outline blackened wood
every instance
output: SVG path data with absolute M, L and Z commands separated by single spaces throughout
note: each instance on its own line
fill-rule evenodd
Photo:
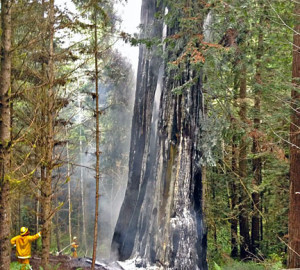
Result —
M 113 237 L 112 251 L 121 261 L 137 256 L 136 265 L 146 267 L 147 263 L 156 264 L 174 269 L 207 269 L 206 256 L 206 230 L 203 219 L 202 204 L 202 185 L 199 144 L 201 128 L 202 104 L 202 89 L 201 74 L 194 72 L 188 64 L 183 72 L 181 81 L 175 80 L 176 72 L 167 73 L 164 63 L 154 46 L 150 51 L 141 45 L 140 52 L 137 86 L 132 128 L 128 186 Z M 155 18 L 157 11 L 164 13 L 163 1 L 143 1 L 142 8 L 142 23 L 150 32 L 150 37 L 162 37 L 163 23 Z M 181 94 L 177 95 L 170 90 L 194 79 L 195 84 Z M 168 28 L 167 35 L 173 35 L 175 30 Z M 158 123 L 156 126 L 155 113 L 158 107 Z M 155 100 L 155 93 L 159 95 Z

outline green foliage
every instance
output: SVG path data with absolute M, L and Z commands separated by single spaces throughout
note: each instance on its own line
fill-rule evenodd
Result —
M 221 265 L 222 266 L 218 265 L 215 261 L 213 264 L 209 269 L 214 270 L 279 270 L 283 268 L 282 262 L 276 258 L 264 261 L 258 263 L 254 262 L 243 262 L 231 261 Z
M 146 46 L 147 49 L 151 49 L 154 45 L 158 45 L 160 41 L 158 39 L 152 38 L 140 38 L 136 35 L 132 35 L 121 31 L 120 36 L 124 41 L 125 43 L 129 43 L 133 46 L 137 46 L 142 44 Z
M 55 270 L 59 269 L 60 265 L 60 263 L 54 266 L 53 265 L 49 265 L 48 264 L 47 269 L 51 270 Z M 39 270 L 43 270 L 45 269 L 41 266 L 39 266 Z
M 221 269 L 224 270 L 263 270 L 265 269 L 264 266 L 261 265 L 253 262 L 232 262 L 232 263 L 228 265 L 224 265 Z
M 203 115 L 200 119 L 201 127 L 201 131 L 199 134 L 197 145 L 202 154 L 199 165 L 203 165 L 214 166 L 216 165 L 216 161 L 219 157 L 216 149 L 218 149 L 220 145 L 222 140 L 222 136 L 227 128 L 228 130 L 227 124 L 222 117 L 218 117 L 214 112 L 211 112 L 207 115 Z
M 143 44 L 149 49 L 157 47 L 164 52 L 163 58 L 168 59 L 165 78 L 172 78 L 172 93 L 180 96 L 202 80 L 203 103 L 205 110 L 200 117 L 201 131 L 197 140 L 197 149 L 201 154 L 200 166 L 207 166 L 207 183 L 206 219 L 208 227 L 208 258 L 215 269 L 279 269 L 285 261 L 285 247 L 278 237 L 282 238 L 287 234 L 288 210 L 288 151 L 291 78 L 292 47 L 292 6 L 289 1 L 233 0 L 223 1 L 215 0 L 203 1 L 167 0 L 158 2 L 168 7 L 168 14 L 159 12 L 155 15 L 157 22 L 164 21 L 171 34 L 162 41 L 156 38 L 142 38 L 122 32 L 117 36 L 134 46 Z M 99 26 L 99 63 L 101 71 L 101 107 L 102 153 L 101 166 L 103 191 L 102 198 L 117 194 L 120 187 L 124 187 L 127 173 L 129 139 L 129 124 L 133 78 L 130 66 L 117 54 L 110 50 L 111 40 L 110 35 L 116 24 L 111 1 L 98 1 L 76 0 L 76 4 L 83 13 L 81 18 L 72 21 L 71 16 L 60 11 L 56 25 L 60 29 L 70 26 L 70 33 L 80 33 L 86 36 L 86 40 L 75 45 L 69 50 L 63 47 L 63 38 L 55 40 L 56 56 L 56 77 L 55 93 L 59 99 L 55 101 L 54 111 L 58 120 L 64 119 L 69 124 L 78 123 L 71 127 L 67 139 L 64 129 L 58 126 L 56 132 L 57 143 L 68 140 L 70 152 L 75 165 L 78 154 L 78 141 L 81 141 L 85 152 L 94 151 L 94 131 L 93 126 L 95 113 L 93 109 L 95 101 L 93 63 L 89 60 L 94 48 L 94 38 L 90 35 L 96 22 Z M 12 136 L 14 140 L 12 151 L 12 167 L 17 169 L 11 178 L 13 199 L 13 221 L 15 231 L 20 230 L 16 226 L 21 223 L 27 226 L 35 223 L 35 200 L 38 196 L 40 167 L 45 165 L 41 146 L 45 143 L 41 134 L 44 127 L 42 121 L 44 108 L 38 106 L 44 105 L 43 86 L 48 79 L 45 73 L 47 60 L 44 56 L 47 49 L 44 40 L 48 32 L 45 21 L 39 20 L 44 9 L 39 1 L 20 1 L 13 8 L 14 50 L 13 69 L 14 79 L 14 96 Z M 236 173 L 232 171 L 232 142 L 238 145 L 245 136 L 247 144 L 247 176 L 244 180 L 248 195 L 247 199 L 249 216 L 254 215 L 251 206 L 251 193 L 257 189 L 262 196 L 263 239 L 260 243 L 259 251 L 266 260 L 259 264 L 234 262 L 229 264 L 230 244 L 230 220 L 232 216 L 238 217 L 238 209 L 230 209 L 230 186 L 231 182 L 240 183 Z M 68 242 L 66 206 L 63 202 L 66 196 L 65 184 L 71 184 L 74 195 L 72 202 L 73 210 L 80 208 L 76 179 L 72 176 L 65 177 L 66 160 L 59 160 L 54 169 L 57 175 L 64 175 L 62 182 L 56 179 L 54 185 L 57 192 L 59 214 L 60 229 L 63 235 L 60 240 L 65 246 Z M 240 74 L 244 63 L 246 67 L 248 123 L 240 122 L 239 107 L 242 101 L 238 99 Z M 107 244 L 112 233 L 111 220 L 101 218 L 103 231 L 100 249 L 102 253 L 108 253 Z M 262 181 L 257 187 L 252 185 L 253 174 L 252 160 L 260 156 L 263 160 Z M 213 22 L 209 26 L 213 40 L 205 41 L 202 23 L 209 10 L 213 15 Z M 83 96 L 84 120 L 79 125 L 76 118 L 78 93 Z M 79 211 L 72 211 L 73 230 L 78 232 L 82 225 Z M 229 29 L 234 29 L 237 33 L 234 46 L 229 47 L 224 40 Z M 253 137 L 258 135 L 261 153 L 251 153 Z M 85 181 L 87 191 L 93 190 L 93 176 L 86 172 Z M 253 120 L 257 115 L 261 121 L 260 130 L 255 132 Z M 261 110 L 254 108 L 255 99 L 260 92 Z M 258 46 L 259 36 L 263 35 L 263 51 Z M 63 143 L 55 151 L 64 153 L 66 147 Z M 256 80 L 258 66 L 263 83 Z M 56 243 L 52 241 L 51 250 L 57 250 Z M 113 207 L 115 202 L 111 199 L 110 204 L 103 207 Z M 12 269 L 18 269 L 17 263 L 12 263 Z M 36 244 L 41 251 L 41 238 Z M 187 76 L 187 71 L 193 71 L 193 76 Z M 88 223 L 88 231 L 92 231 L 92 224 Z M 78 73 L 72 77 L 71 73 L 78 69 Z M 94 22 L 95 10 L 99 16 Z M 78 173 L 74 165 L 73 172 Z M 79 253 L 86 254 L 80 248 Z
M 215 263 L 213 265 L 213 269 L 216 270 L 222 270 L 222 269 L 216 262 L 212 262 Z
M 20 270 L 24 268 L 21 268 L 25 266 L 24 265 L 17 262 L 12 262 L 10 265 L 10 270 Z M 49 266 L 49 268 L 47 269 L 51 270 L 55 270 L 59 269 L 60 264 L 58 264 L 54 266 Z M 25 268 L 29 270 L 30 269 L 31 269 L 29 265 Z M 40 266 L 39 269 L 42 270 L 43 270 L 43 267 Z M 81 269 L 80 267 L 78 270 Z
M 12 262 L 10 265 L 10 270 L 21 270 L 22 266 L 20 263 L 16 262 Z M 28 269 L 30 269 L 29 266 Z
M 205 62 L 203 66 L 204 77 L 203 81 L 204 97 L 208 118 L 213 123 L 220 123 L 213 125 L 219 127 L 220 132 L 208 132 L 213 142 L 212 152 L 213 162 L 208 163 L 207 171 L 208 191 L 208 201 L 205 206 L 208 228 L 208 259 L 220 265 L 226 264 L 227 259 L 230 255 L 230 217 L 234 216 L 238 219 L 239 209 L 230 209 L 231 198 L 230 189 L 231 182 L 239 186 L 238 170 L 233 173 L 232 166 L 232 146 L 234 142 L 237 148 L 242 138 L 247 140 L 247 177 L 243 179 L 244 183 L 243 189 L 247 190 L 247 211 L 250 223 L 253 214 L 251 194 L 255 191 L 261 192 L 261 213 L 263 233 L 263 239 L 260 243 L 259 253 L 266 260 L 256 267 L 265 267 L 260 269 L 277 269 L 285 260 L 285 247 L 278 237 L 282 238 L 287 234 L 288 212 L 288 163 L 290 112 L 289 102 L 291 87 L 291 77 L 292 49 L 288 41 L 292 42 L 292 33 L 289 29 L 293 27 L 292 11 L 293 7 L 284 1 L 271 1 L 267 3 L 263 1 L 253 0 L 242 3 L 237 0 L 230 0 L 223 4 L 218 1 L 210 1 L 213 20 L 209 28 L 212 32 L 212 43 L 222 44 L 223 48 L 213 47 L 204 51 Z M 262 158 L 262 182 L 257 186 L 253 186 L 253 168 L 252 161 L 258 157 Z M 239 99 L 239 83 L 242 64 L 246 66 L 247 92 L 247 98 L 243 101 Z M 241 101 L 247 106 L 247 123 L 242 122 L 239 113 Z M 228 29 L 235 30 L 234 45 L 230 47 L 227 34 Z M 260 151 L 252 154 L 252 145 L 254 137 L 258 138 Z M 232 265 L 224 269 L 250 269 L 250 264 L 236 266 Z M 203 141 L 199 140 L 204 152 L 209 150 L 204 136 Z M 253 120 L 257 116 L 260 120 L 259 130 L 255 129 Z M 260 112 L 254 106 L 258 94 L 260 99 Z M 280 261 L 272 263 L 272 254 L 280 255 Z M 261 48 L 258 43 L 261 34 L 264 38 Z M 257 71 L 261 79 L 261 83 L 257 81 Z M 278 202 L 282 207 L 278 208 Z

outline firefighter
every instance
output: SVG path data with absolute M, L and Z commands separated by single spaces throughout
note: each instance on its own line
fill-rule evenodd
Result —
M 77 249 L 79 246 L 77 243 L 77 237 L 73 237 L 73 241 L 71 245 L 72 246 L 71 250 L 72 252 L 72 256 L 73 258 L 77 258 L 78 257 L 77 253 Z
M 30 263 L 29 259 L 31 258 L 31 243 L 41 237 L 41 232 L 38 233 L 34 235 L 29 235 L 29 231 L 27 227 L 21 227 L 20 231 L 20 235 L 16 236 L 11 239 L 11 244 L 15 246 L 16 246 L 16 255 L 18 259 L 18 262 L 22 265 L 21 270 L 28 269 L 32 269 L 30 265 Z

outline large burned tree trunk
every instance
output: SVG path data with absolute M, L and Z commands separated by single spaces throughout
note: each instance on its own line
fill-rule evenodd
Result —
M 139 52 L 139 62 L 137 78 L 136 94 L 132 124 L 129 169 L 128 184 L 123 204 L 121 208 L 115 231 L 113 238 L 112 251 L 117 250 L 119 259 L 123 260 L 127 259 L 132 255 L 135 238 L 138 232 L 138 228 L 137 224 L 146 192 L 145 185 L 147 185 L 147 179 L 145 179 L 145 168 L 148 155 L 151 129 L 152 111 L 154 102 L 154 98 L 158 80 L 158 70 L 163 61 L 159 56 L 155 56 L 142 45 Z M 162 24 L 157 22 L 154 29 L 154 14 L 157 10 L 156 1 L 143 1 L 142 5 L 141 22 L 145 27 L 152 27 L 152 31 L 151 36 L 156 36 L 161 37 L 162 31 Z
M 200 79 L 186 91 L 179 95 L 172 93 L 171 89 L 178 86 L 173 78 L 175 74 L 166 75 L 164 62 L 157 52 L 157 47 L 150 50 L 141 45 L 140 52 L 135 103 L 132 127 L 128 185 L 113 238 L 112 247 L 112 253 L 120 260 L 124 260 L 134 257 L 138 258 L 136 264 L 145 267 L 147 263 L 178 269 L 207 269 L 206 258 L 206 233 L 204 225 L 201 203 L 202 197 L 202 187 L 201 170 L 199 165 L 200 153 L 197 149 L 197 141 L 199 137 L 202 96 Z M 142 6 L 142 23 L 145 27 L 144 33 L 151 29 L 147 36 L 162 38 L 163 28 L 163 23 L 155 19 L 155 14 L 164 12 L 162 1 L 144 0 Z M 183 75 L 182 84 L 190 80 L 197 75 L 187 66 Z M 169 28 L 168 33 L 173 32 Z

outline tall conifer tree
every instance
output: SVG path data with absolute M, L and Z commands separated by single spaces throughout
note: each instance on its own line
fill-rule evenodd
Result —
M 294 37 L 293 44 L 293 62 L 292 66 L 293 88 L 291 93 L 292 107 L 293 108 L 291 117 L 290 132 L 290 139 L 291 143 L 290 150 L 290 196 L 289 219 L 289 249 L 288 268 L 296 268 L 300 267 L 300 199 L 300 195 L 295 192 L 300 192 L 300 134 L 300 94 L 299 90 L 300 68 L 300 55 L 299 51 L 300 45 L 300 3 L 296 2 L 294 11 L 295 17 Z
M 0 84 L 0 160 L 0 269 L 5 270 L 9 269 L 10 261 L 10 243 L 9 239 L 10 233 L 11 216 L 10 205 L 10 184 L 9 180 L 10 166 L 11 129 L 11 117 L 10 113 L 11 91 L 11 45 L 12 34 L 11 23 L 11 17 L 12 1 L 8 0 L 1 0 L 1 24 L 2 28 L 1 41 L 1 61 Z

